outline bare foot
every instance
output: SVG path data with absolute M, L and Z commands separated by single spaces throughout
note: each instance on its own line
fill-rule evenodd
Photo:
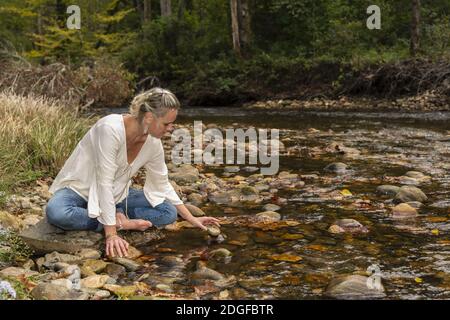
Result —
M 133 230 L 144 231 L 153 225 L 150 221 L 149 221 L 141 219 L 129 219 L 123 214 L 117 211 L 116 215 L 117 225 L 120 229 L 125 230 Z

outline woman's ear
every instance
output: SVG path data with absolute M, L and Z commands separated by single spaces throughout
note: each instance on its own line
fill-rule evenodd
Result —
M 144 116 L 144 121 L 149 124 L 154 120 L 154 114 L 151 112 L 146 112 Z

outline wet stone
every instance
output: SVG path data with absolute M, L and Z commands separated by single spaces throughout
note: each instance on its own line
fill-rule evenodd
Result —
M 383 298 L 386 296 L 384 288 L 380 282 L 379 286 L 371 286 L 367 284 L 369 278 L 364 276 L 356 275 L 351 275 L 349 276 L 343 276 L 332 279 L 327 288 L 324 294 L 325 296 L 337 299 L 346 299 L 350 300 L 357 299 L 374 299 Z
M 341 174 L 346 173 L 347 169 L 347 165 L 345 163 L 337 162 L 336 163 L 332 163 L 328 165 L 324 168 L 324 171 L 331 172 L 338 174 Z
M 281 216 L 279 213 L 272 211 L 267 211 L 263 212 L 256 214 L 257 221 L 274 222 L 280 221 L 281 220 Z
M 335 233 L 341 233 L 339 232 L 331 232 L 333 231 L 337 231 L 344 230 L 344 232 L 355 233 L 367 233 L 368 229 L 361 224 L 361 223 L 356 220 L 352 219 L 340 219 L 336 221 L 335 221 L 333 225 L 338 227 L 340 228 L 333 227 L 332 231 L 329 229 L 330 232 Z
M 126 273 L 126 269 L 124 266 L 112 263 L 109 263 L 106 267 L 105 271 L 110 277 L 118 279 L 117 278 Z
M 391 185 L 380 185 L 382 186 L 378 186 L 376 190 L 377 194 L 385 195 L 393 197 L 395 197 L 398 192 L 400 191 L 400 187 L 395 186 Z
M 411 186 L 404 186 L 400 188 L 400 189 L 396 196 L 395 195 L 394 202 L 397 203 L 408 202 L 413 201 L 424 202 L 428 200 L 428 198 L 419 188 Z
M 417 210 L 411 206 L 405 203 L 401 203 L 396 206 L 392 209 L 392 216 L 394 219 L 398 219 L 411 218 L 418 216 Z

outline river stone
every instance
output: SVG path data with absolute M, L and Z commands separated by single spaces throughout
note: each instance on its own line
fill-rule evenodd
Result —
M 342 276 L 332 279 L 328 286 L 324 295 L 332 298 L 353 300 L 354 299 L 375 299 L 382 298 L 386 297 L 384 288 L 381 284 L 380 290 L 374 289 L 370 289 L 367 283 L 368 277 L 359 275 L 351 275 L 349 276 Z
M 252 173 L 257 171 L 260 169 L 257 167 L 251 166 L 247 166 L 241 169 L 245 172 Z
M 93 300 L 100 300 L 105 299 L 111 296 L 111 293 L 107 290 L 98 290 L 94 293 Z
M 160 260 L 161 264 L 162 264 L 169 267 L 182 266 L 184 265 L 183 260 L 182 258 L 175 256 L 165 256 Z
M 188 164 L 185 164 L 181 166 L 173 169 L 173 172 L 169 173 L 169 178 L 174 181 L 178 184 L 181 185 L 195 183 L 198 179 L 199 181 L 199 171 L 194 167 Z
M 419 188 L 411 186 L 402 186 L 397 194 L 394 199 L 394 202 L 397 203 L 407 202 L 414 201 L 424 202 L 428 200 L 427 196 L 422 192 Z
M 409 172 L 405 173 L 405 176 L 410 177 L 416 179 L 420 181 L 429 180 L 432 178 L 429 176 L 424 175 L 422 172 L 414 171 L 408 171 Z
M 83 279 L 81 279 L 81 287 L 84 288 L 98 289 L 103 287 L 106 284 L 115 284 L 116 280 L 112 278 L 107 275 L 94 275 Z
M 361 223 L 356 220 L 352 219 L 340 219 L 336 221 L 335 221 L 333 225 L 334 225 L 341 228 L 344 232 L 357 233 L 367 233 L 368 229 L 361 224 Z M 334 227 L 334 230 L 341 230 L 335 227 Z M 330 229 L 328 231 L 332 232 Z
M 387 195 L 393 197 L 395 197 L 398 192 L 400 191 L 400 187 L 391 185 L 382 185 L 377 187 L 376 191 L 378 194 Z
M 275 204 L 266 204 L 263 208 L 263 210 L 267 211 L 271 211 L 273 212 L 277 211 L 281 209 L 281 207 Z
M 192 193 L 188 195 L 187 198 L 190 203 L 195 206 L 198 206 L 202 205 L 203 201 L 203 196 L 200 194 L 196 193 Z
M 276 222 L 281 220 L 281 216 L 279 213 L 272 211 L 266 211 L 256 214 L 257 220 L 257 221 L 272 222 Z
M 106 268 L 107 267 L 107 263 L 101 260 L 97 260 L 89 259 L 83 263 L 82 267 L 90 269 L 95 273 L 99 273 L 103 272 Z
M 411 206 L 405 203 L 400 203 L 402 204 L 399 204 L 393 208 L 392 209 L 392 217 L 396 219 L 409 218 L 410 218 L 418 216 L 417 210 Z
M 220 273 L 214 270 L 207 267 L 203 261 L 198 261 L 197 264 L 197 270 L 191 274 L 191 279 L 194 283 L 198 283 L 197 279 L 198 280 L 212 280 L 216 281 L 218 280 L 222 280 L 226 277 Z
M 101 255 L 100 251 L 92 249 L 82 249 L 81 251 L 77 252 L 76 251 L 76 255 L 80 257 L 83 260 L 91 259 L 96 260 L 100 259 Z
M 186 207 L 194 217 L 201 217 L 206 215 L 205 212 L 196 206 L 191 204 L 185 204 Z
M 216 237 L 220 235 L 221 231 L 220 228 L 219 228 L 215 226 L 207 226 L 207 231 L 212 237 Z
M 412 201 L 405 203 L 416 209 L 420 209 L 423 205 L 421 202 L 415 201 Z
M 410 177 L 404 176 L 402 176 L 398 178 L 398 183 L 399 183 L 403 185 L 411 185 L 415 186 L 420 185 L 420 183 L 417 179 Z
M 118 279 L 117 278 L 126 273 L 126 269 L 124 266 L 113 263 L 109 263 L 106 268 L 106 272 L 110 277 Z
M 89 294 L 73 290 L 68 290 L 66 287 L 50 283 L 39 283 L 31 292 L 31 294 L 35 300 L 86 300 L 89 298 Z
M 57 279 L 53 280 L 49 283 L 64 287 L 68 290 L 71 290 L 73 285 L 72 282 L 68 279 Z
M 238 166 L 228 166 L 224 168 L 224 172 L 227 173 L 236 173 L 240 171 L 240 167 Z
M 324 169 L 324 171 L 332 172 L 335 173 L 339 174 L 344 173 L 347 171 L 347 166 L 345 163 L 337 162 L 336 163 L 332 163 L 327 165 Z
M 24 277 L 28 277 L 33 276 L 39 274 L 38 272 L 22 268 L 16 267 L 9 267 L 0 271 L 0 276 L 7 277 L 12 277 L 16 278 L 24 276 Z
M 48 268 L 53 268 L 56 263 L 60 263 L 61 262 L 69 264 L 76 264 L 80 262 L 81 262 L 81 258 L 79 256 L 68 254 L 64 254 L 57 252 L 53 252 L 45 255 L 45 261 L 43 265 Z
M 9 213 L 5 211 L 0 211 L 0 226 L 1 226 L 6 229 L 11 229 L 15 231 L 19 230 L 21 228 L 21 224 L 20 219 Z
M 117 296 L 126 297 L 134 295 L 137 292 L 138 288 L 136 285 L 124 286 L 117 285 L 113 284 L 105 284 L 103 288 L 111 292 Z
M 129 271 L 134 271 L 138 270 L 141 266 L 141 264 L 130 259 L 118 257 L 115 257 L 111 259 L 111 260 L 118 264 L 122 265 L 123 266 Z

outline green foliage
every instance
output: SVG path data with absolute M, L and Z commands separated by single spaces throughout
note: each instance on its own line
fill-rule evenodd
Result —
M 3 230 L 0 230 L 0 263 L 8 263 L 8 264 L 26 261 L 34 253 L 23 241 L 18 235 L 12 232 L 7 231 Z M 2 248 L 5 244 L 8 248 L 7 250 Z

